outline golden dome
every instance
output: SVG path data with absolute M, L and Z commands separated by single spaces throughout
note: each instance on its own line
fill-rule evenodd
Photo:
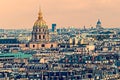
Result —
M 38 14 L 38 18 L 34 24 L 34 27 L 43 27 L 47 24 L 46 23 L 43 19 L 43 18 L 42 14 L 41 9 Z

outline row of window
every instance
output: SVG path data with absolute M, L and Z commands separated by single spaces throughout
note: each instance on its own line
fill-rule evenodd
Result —
M 44 48 L 45 46 L 45 44 L 43 44 L 40 46 Z M 53 48 L 53 44 L 51 44 L 51 48 Z M 35 48 L 35 45 L 33 45 L 33 48 Z
M 39 39 L 45 39 L 45 35 L 43 35 L 43 37 L 40 35 L 39 34 Z M 38 39 L 37 36 L 38 35 L 35 35 L 35 39 Z
M 35 29 L 35 32 L 43 32 L 47 30 L 44 29 Z

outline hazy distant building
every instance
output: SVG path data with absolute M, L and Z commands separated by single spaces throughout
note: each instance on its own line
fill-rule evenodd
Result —
M 52 24 L 52 32 L 55 32 L 56 30 L 56 24 Z
M 4 29 L 0 29 L 0 33 L 4 33 Z
M 30 49 L 35 49 L 48 48 L 56 47 L 58 45 L 56 43 L 52 42 L 50 42 L 49 37 L 49 32 L 48 27 L 46 23 L 43 19 L 42 13 L 43 12 L 39 11 L 38 16 L 38 18 L 34 24 L 32 32 L 32 37 L 29 45 Z
M 96 29 L 99 29 L 97 30 L 102 29 L 103 29 L 102 25 L 100 20 L 98 18 L 98 21 L 96 25 Z

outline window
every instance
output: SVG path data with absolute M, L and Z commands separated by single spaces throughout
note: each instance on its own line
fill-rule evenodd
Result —
M 41 35 L 39 35 L 39 39 L 41 39 Z
M 41 47 L 45 47 L 45 44 L 42 44 Z
M 33 48 L 35 48 L 35 45 L 33 45 Z
M 45 39 L 45 35 L 43 35 L 43 39 Z
M 39 32 L 41 32 L 41 29 L 39 29 Z
M 53 48 L 53 44 L 51 44 L 51 48 Z
M 37 39 L 37 35 L 35 35 L 35 39 Z

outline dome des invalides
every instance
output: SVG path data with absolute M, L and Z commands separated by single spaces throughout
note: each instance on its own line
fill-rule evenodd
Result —
M 57 47 L 57 43 L 55 42 L 51 42 L 49 38 L 49 31 L 48 27 L 46 23 L 43 19 L 42 13 L 40 9 L 39 11 L 38 16 L 38 18 L 34 24 L 33 28 L 32 33 L 31 39 L 29 43 L 29 48 L 32 49 L 36 50 L 37 49 L 38 50 L 42 48 L 42 49 L 54 47 L 54 48 Z

